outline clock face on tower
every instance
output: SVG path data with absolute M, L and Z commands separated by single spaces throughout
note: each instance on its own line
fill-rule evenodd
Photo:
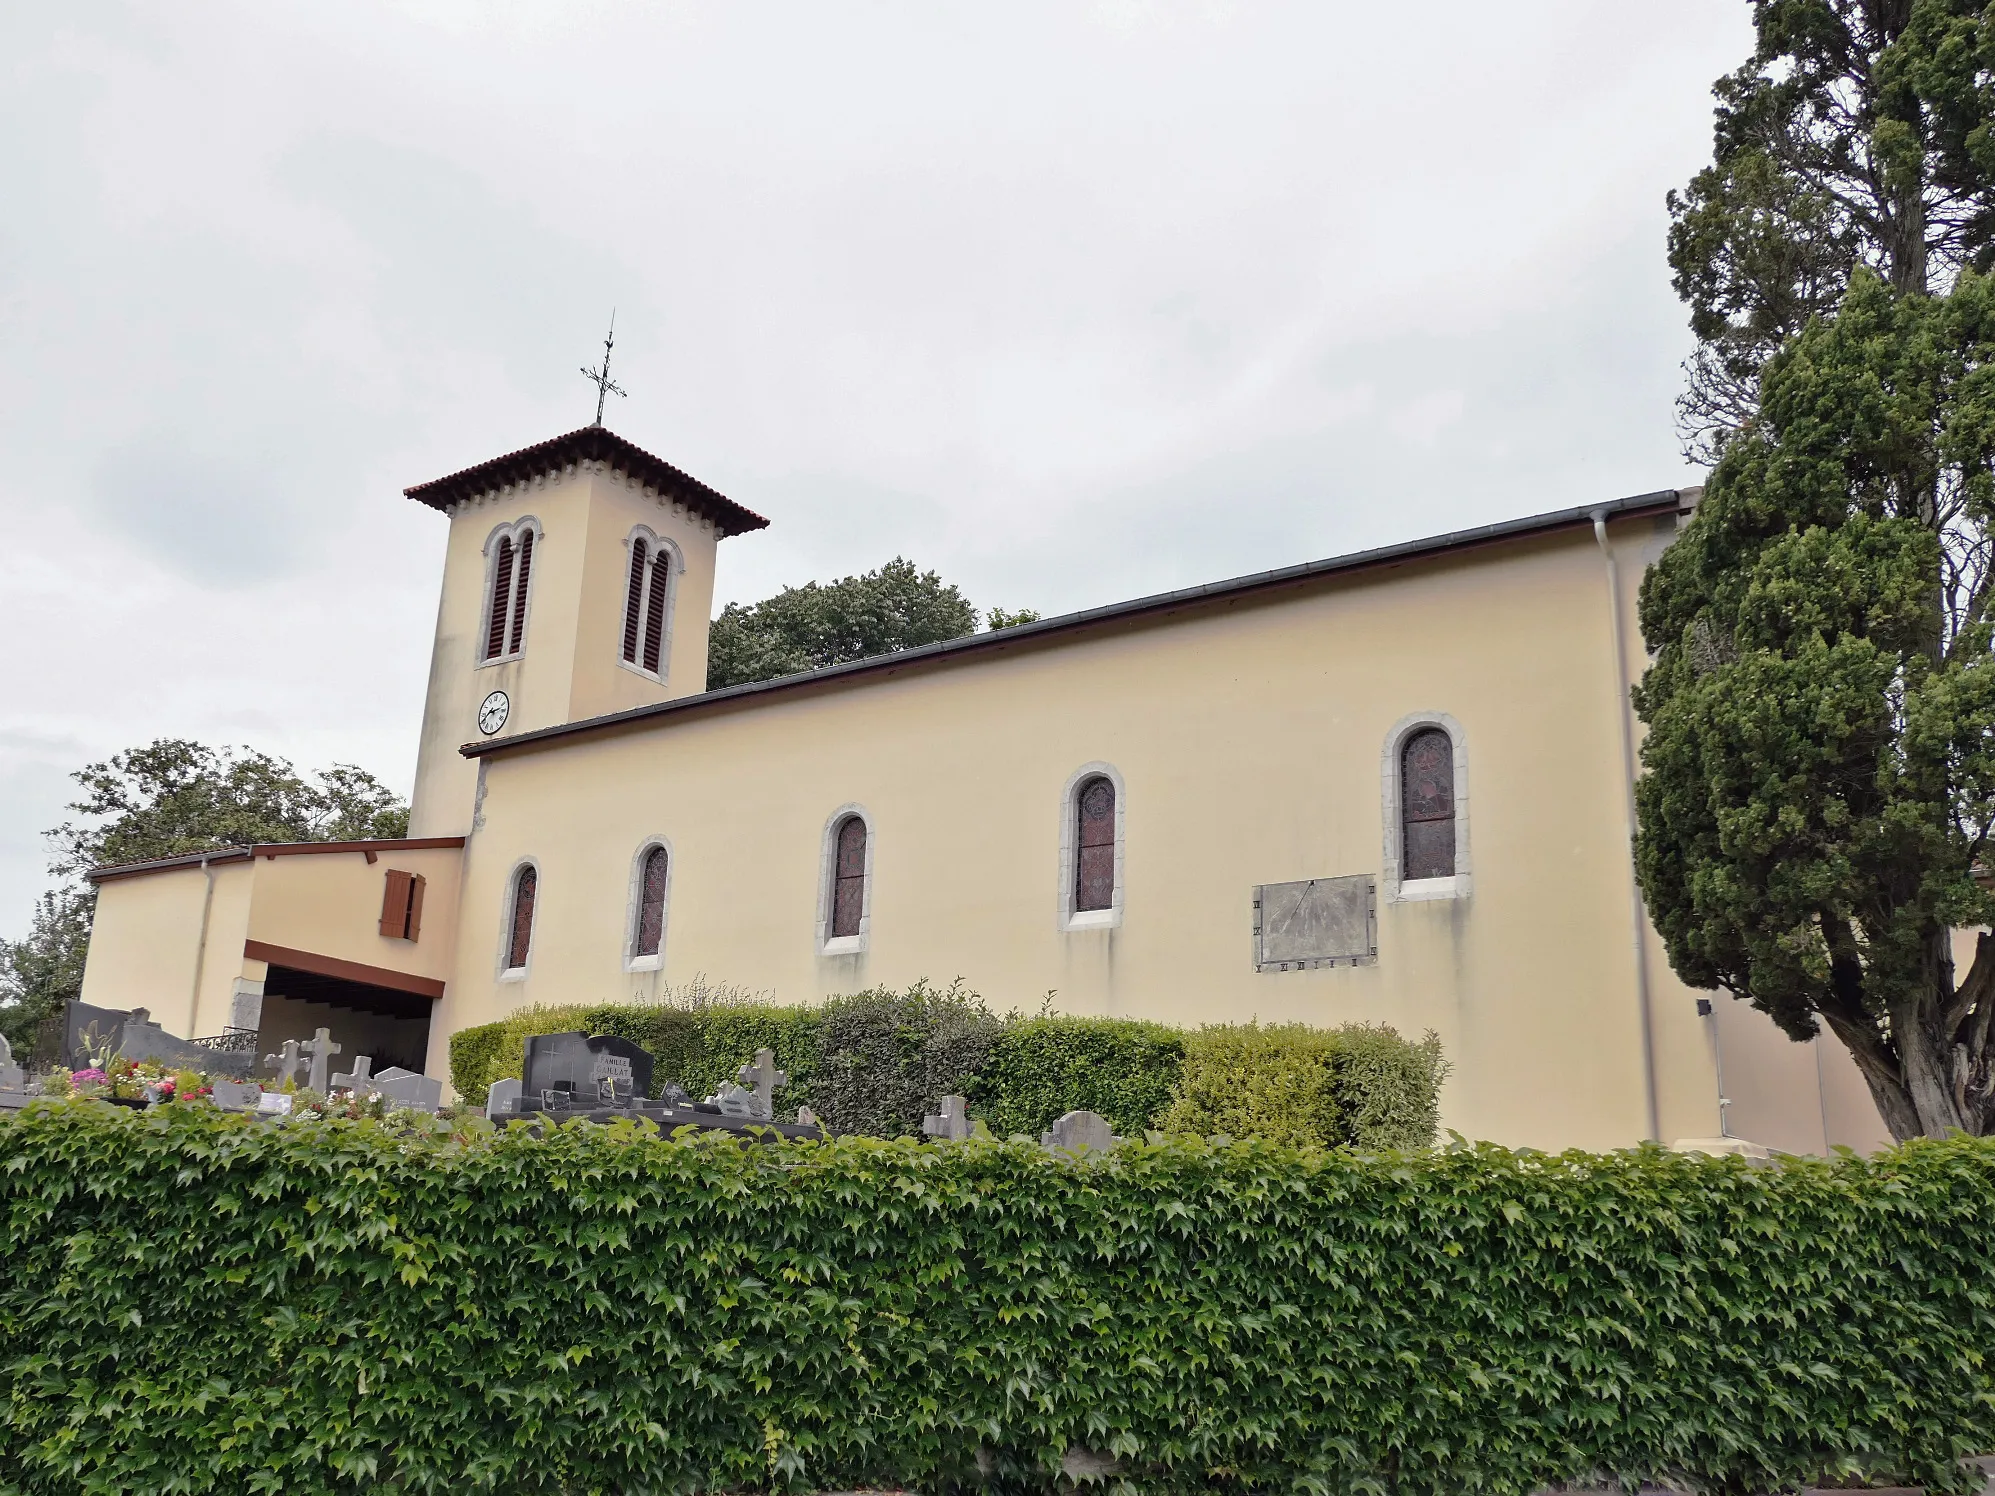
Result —
M 481 734 L 488 736 L 498 733 L 504 726 L 509 717 L 510 705 L 509 697 L 503 690 L 494 690 L 485 697 L 478 710 L 477 725 Z

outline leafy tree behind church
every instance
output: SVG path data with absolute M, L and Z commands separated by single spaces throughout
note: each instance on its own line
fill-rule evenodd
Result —
M 898 557 L 874 571 L 825 583 L 786 588 L 775 596 L 753 604 L 728 603 L 710 626 L 708 689 L 752 683 L 962 637 L 977 631 L 979 613 L 958 588 Z M 994 630 L 1037 620 L 1037 613 L 992 610 L 987 621 Z
M 285 760 L 246 748 L 216 748 L 185 740 L 161 739 L 85 767 L 72 775 L 82 794 L 67 807 L 76 818 L 47 833 L 54 854 L 49 869 L 64 881 L 39 900 L 29 934 L 18 942 L 0 941 L 0 1029 L 16 1046 L 29 1042 L 41 1022 L 79 994 L 95 894 L 80 878 L 89 868 L 257 843 L 395 838 L 407 834 L 407 805 L 365 771 L 346 764 L 306 777 Z
M 1655 660 L 1634 698 L 1646 726 L 1635 855 L 1647 904 L 1681 977 L 1752 1002 L 1797 1041 L 1827 1029 L 1850 1050 L 1894 1136 L 1995 1132 L 1995 941 L 1984 935 L 1966 972 L 1951 960 L 1951 930 L 1995 922 L 1989 837 L 1995 822 L 1995 566 L 1995 283 L 1982 276 L 1995 250 L 1995 13 L 1954 0 L 1760 0 L 1754 57 L 1720 85 L 1715 161 L 1672 206 L 1671 261 L 1701 343 L 1683 406 L 1689 435 L 1717 456 L 1700 507 L 1642 587 L 1641 626 Z

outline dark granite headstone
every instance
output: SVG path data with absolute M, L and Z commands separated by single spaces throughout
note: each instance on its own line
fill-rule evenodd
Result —
M 527 1039 L 522 1090 L 526 1096 L 546 1099 L 548 1092 L 567 1096 L 574 1106 L 622 1105 L 649 1095 L 654 1066 L 653 1057 L 640 1046 L 622 1037 L 571 1032 L 533 1036 Z
M 126 1012 L 99 1008 L 72 1001 L 65 1006 L 64 1061 L 73 1069 L 90 1065 L 90 1051 L 105 1051 L 135 1061 L 151 1061 L 168 1067 L 235 1075 L 246 1073 L 253 1056 L 219 1050 L 168 1034 L 143 1007 Z

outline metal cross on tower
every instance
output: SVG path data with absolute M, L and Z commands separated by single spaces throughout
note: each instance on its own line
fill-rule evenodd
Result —
M 598 386 L 598 405 L 593 425 L 600 427 L 603 422 L 604 407 L 607 394 L 615 393 L 620 397 L 627 397 L 625 391 L 610 378 L 610 360 L 613 347 L 614 315 L 613 311 L 608 335 L 605 340 L 605 356 L 600 370 L 583 367 L 580 372 Z

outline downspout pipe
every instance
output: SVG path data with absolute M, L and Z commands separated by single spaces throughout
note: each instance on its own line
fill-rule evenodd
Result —
M 1594 535 L 1604 561 L 1616 690 L 1614 703 L 1623 763 L 1624 845 L 1628 848 L 1631 938 L 1640 1029 L 1645 1098 L 1646 1139 L 1660 1141 L 1660 1125 L 1651 995 L 1646 946 L 1646 918 L 1633 858 L 1633 842 L 1636 826 L 1634 787 L 1637 765 L 1630 701 L 1630 689 L 1617 562 L 1608 537 L 1605 508 L 1590 512 Z
M 206 881 L 200 924 L 187 1023 L 190 1035 L 199 1029 L 198 1003 L 204 971 L 206 950 L 215 882 L 208 853 L 201 857 L 200 866 Z

